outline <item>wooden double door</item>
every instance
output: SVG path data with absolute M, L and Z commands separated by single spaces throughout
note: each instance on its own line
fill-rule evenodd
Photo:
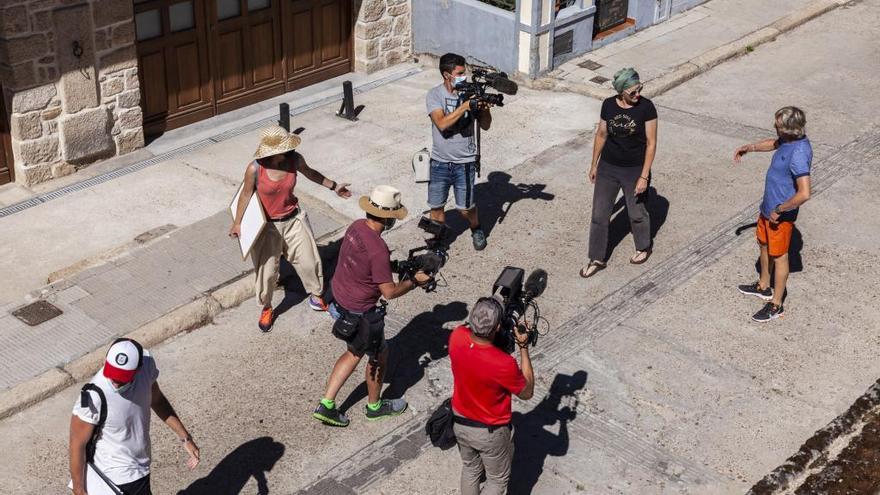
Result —
M 138 59 L 145 133 L 150 136 L 349 72 L 352 65 L 352 0 L 134 0 Z

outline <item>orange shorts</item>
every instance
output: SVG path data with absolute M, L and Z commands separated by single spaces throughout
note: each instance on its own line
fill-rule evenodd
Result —
M 788 253 L 794 227 L 794 223 L 790 221 L 781 221 L 777 223 L 773 223 L 762 215 L 759 215 L 756 231 L 756 237 L 759 244 L 768 246 L 768 252 L 771 257 L 778 257 Z

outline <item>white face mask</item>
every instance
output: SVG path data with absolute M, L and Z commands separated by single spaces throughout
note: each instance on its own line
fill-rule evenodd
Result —
M 467 82 L 466 81 L 468 76 L 464 75 L 459 75 L 461 76 L 453 76 L 452 81 L 452 86 L 454 87 L 461 83 Z

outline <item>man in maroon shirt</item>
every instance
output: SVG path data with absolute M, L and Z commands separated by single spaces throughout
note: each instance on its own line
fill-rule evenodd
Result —
M 415 287 L 430 281 L 430 277 L 419 270 L 414 278 L 394 283 L 390 263 L 390 252 L 381 234 L 407 215 L 407 209 L 400 203 L 401 194 L 395 187 L 380 185 L 375 188 L 369 197 L 363 195 L 358 204 L 366 213 L 366 219 L 357 220 L 347 229 L 341 245 L 336 268 L 331 284 L 334 300 L 327 310 L 335 320 L 357 321 L 353 334 L 346 339 L 348 349 L 339 357 L 329 378 L 326 391 L 312 415 L 317 419 L 332 426 L 347 426 L 350 420 L 336 408 L 335 399 L 340 389 L 354 371 L 365 353 L 370 357 L 365 376 L 368 392 L 368 402 L 364 409 L 368 420 L 374 420 L 401 414 L 408 407 L 404 398 L 379 400 L 388 354 L 384 333 L 384 305 L 377 305 L 381 296 L 388 300 L 404 295 Z
M 454 416 L 454 429 L 463 463 L 461 478 L 461 495 L 504 495 L 507 491 L 513 456 L 511 421 L 511 396 L 515 394 L 521 399 L 528 400 L 533 396 L 535 380 L 527 346 L 528 334 L 515 332 L 520 351 L 522 368 L 518 367 L 515 358 L 492 344 L 500 327 L 503 311 L 500 301 L 491 297 L 478 299 L 471 312 L 469 325 L 461 325 L 451 333 L 448 347 L 454 381 L 452 404 Z M 480 491 L 480 478 L 485 470 L 486 485 Z

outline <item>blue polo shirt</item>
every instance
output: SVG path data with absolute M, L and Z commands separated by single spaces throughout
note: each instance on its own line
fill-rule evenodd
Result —
M 760 208 L 760 214 L 769 219 L 773 210 L 797 193 L 796 180 L 800 177 L 810 175 L 810 171 L 813 153 L 809 140 L 805 136 L 793 141 L 781 141 L 772 158 L 771 163 L 766 175 L 763 199 Z M 798 209 L 787 211 L 780 216 L 780 220 L 789 221 L 796 221 Z

